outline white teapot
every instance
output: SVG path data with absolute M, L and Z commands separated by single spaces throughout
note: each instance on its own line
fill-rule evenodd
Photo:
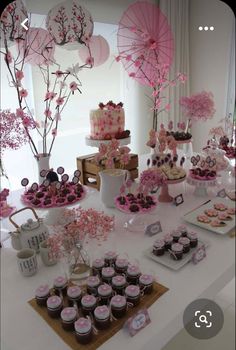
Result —
M 11 223 L 18 229 L 14 232 L 10 232 L 12 245 L 14 249 L 19 250 L 29 248 L 36 250 L 36 252 L 39 252 L 39 247 L 40 243 L 46 239 L 49 235 L 49 231 L 47 227 L 43 222 L 43 220 L 39 218 L 34 209 L 30 207 L 26 207 L 17 211 L 10 215 L 9 219 Z M 26 223 L 25 223 L 20 226 L 15 223 L 12 219 L 13 216 L 25 210 L 31 210 L 33 213 L 37 221 L 31 220 L 33 219 L 28 219 Z

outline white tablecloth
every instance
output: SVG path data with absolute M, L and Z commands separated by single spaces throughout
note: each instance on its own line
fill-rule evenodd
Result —
M 158 281 L 168 287 L 169 291 L 163 295 L 160 299 L 149 308 L 151 323 L 132 339 L 123 329 L 99 348 L 105 350 L 136 349 L 160 350 L 183 326 L 182 319 L 183 311 L 189 303 L 200 297 L 206 297 L 212 299 L 233 277 L 235 273 L 235 240 L 227 236 L 222 236 L 196 227 L 192 227 L 198 234 L 200 239 L 206 240 L 210 243 L 207 252 L 207 257 L 197 265 L 189 263 L 177 272 L 171 270 L 145 257 L 142 252 L 152 245 L 157 236 L 148 237 L 141 233 L 134 233 L 128 231 L 122 226 L 127 219 L 128 215 L 119 212 L 115 209 L 105 209 L 100 202 L 99 193 L 95 190 L 91 190 L 87 198 L 81 204 L 83 208 L 93 207 L 100 210 L 104 209 L 107 214 L 116 214 L 116 227 L 104 247 L 97 247 L 94 242 L 90 248 L 91 258 L 103 253 L 107 248 L 116 250 L 121 253 L 128 253 L 130 260 L 138 259 L 142 270 L 154 273 Z M 1 251 L 1 349 L 6 350 L 39 350 L 43 349 L 58 350 L 69 350 L 69 348 L 39 316 L 27 303 L 34 295 L 35 288 L 40 284 L 45 282 L 51 285 L 53 279 L 60 271 L 60 265 L 48 267 L 43 266 L 38 256 L 39 270 L 35 276 L 24 278 L 19 274 L 16 263 L 16 251 L 6 246 L 10 245 L 6 241 Z M 183 192 L 184 198 L 184 203 L 178 207 L 163 203 L 159 204 L 155 214 L 149 216 L 151 221 L 160 220 L 164 234 L 165 233 L 183 223 L 182 216 L 188 211 L 206 201 L 206 198 L 197 198 L 192 195 L 194 189 L 183 182 L 182 184 L 170 186 L 170 191 L 173 196 Z M 20 208 L 19 192 L 11 193 L 11 203 Z M 5 219 L 3 225 L 10 227 Z

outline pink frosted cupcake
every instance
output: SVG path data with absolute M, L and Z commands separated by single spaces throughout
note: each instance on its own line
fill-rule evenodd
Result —
M 36 301 L 39 306 L 46 306 L 47 300 L 50 296 L 50 292 L 49 287 L 48 285 L 42 285 L 37 288 L 35 292 L 35 297 Z
M 138 266 L 134 265 L 130 265 L 127 270 L 127 281 L 128 283 L 137 284 L 139 280 L 139 278 L 141 274 L 141 272 Z
M 112 278 L 112 287 L 114 291 L 118 294 L 124 295 L 122 294 L 124 294 L 124 290 L 127 284 L 126 279 L 123 275 L 117 275 Z
M 84 315 L 84 316 L 88 315 L 95 310 L 95 309 L 97 305 L 97 298 L 92 295 L 87 295 L 89 294 L 85 295 L 84 295 L 81 300 L 81 308 Z
M 101 304 L 108 304 L 112 296 L 112 289 L 110 285 L 106 284 L 103 284 L 98 287 L 98 295 L 100 299 Z
M 47 300 L 47 307 L 48 315 L 52 318 L 59 318 L 63 307 L 63 303 L 62 298 L 56 295 L 52 295 L 54 296 L 50 296 Z
M 183 253 L 188 253 L 190 250 L 190 239 L 186 237 L 181 237 L 178 242 L 179 243 L 183 245 Z
M 61 322 L 63 329 L 65 329 L 67 331 L 72 331 L 74 328 L 74 323 L 77 319 L 77 312 L 75 308 L 73 307 L 65 307 L 61 312 Z
M 53 287 L 55 291 L 55 294 L 60 295 L 61 293 L 65 296 L 67 292 L 67 289 L 68 281 L 65 277 L 61 276 L 59 276 L 54 279 Z
M 127 302 L 125 297 L 120 295 L 117 295 L 113 296 L 110 302 L 111 309 L 112 313 L 113 314 L 115 318 L 123 318 L 121 317 L 125 316 L 127 307 Z
M 133 304 L 133 305 L 137 305 L 140 301 L 140 287 L 136 285 L 128 285 L 125 290 L 125 295 L 128 303 L 129 302 Z
M 104 258 L 106 266 L 111 266 L 115 264 L 115 261 L 117 257 L 117 253 L 114 251 L 109 251 L 104 254 Z
M 115 269 L 118 274 L 121 274 L 126 272 L 128 267 L 128 260 L 124 258 L 117 258 L 115 262 Z
M 101 277 L 102 268 L 105 267 L 105 263 L 104 259 L 100 258 L 95 259 L 92 263 L 92 271 L 93 275 L 99 275 Z
M 115 273 L 115 271 L 113 267 L 104 267 L 102 270 L 102 278 L 103 282 L 107 283 L 111 283 L 112 277 L 114 277 Z
M 75 334 L 77 342 L 81 344 L 87 344 L 92 340 L 93 334 L 92 325 L 90 320 L 86 318 L 80 317 L 74 324 Z
M 80 287 L 78 286 L 69 286 L 67 290 L 67 297 L 69 305 L 70 306 L 74 306 L 75 303 L 79 308 L 81 299 L 82 295 L 82 292 Z
M 100 278 L 97 276 L 89 276 L 86 281 L 87 288 L 87 292 L 88 294 L 92 294 L 96 296 L 97 294 L 97 289 L 98 287 L 101 283 Z
M 171 247 L 171 255 L 173 259 L 177 260 L 181 260 L 183 256 L 183 245 L 179 243 L 173 243 Z
M 144 292 L 144 294 L 151 294 L 153 290 L 153 285 L 154 279 L 152 275 L 148 274 L 142 274 L 139 279 L 139 283 L 140 287 Z
M 109 308 L 105 305 L 101 306 L 98 306 L 94 311 L 95 326 L 99 329 L 107 329 L 110 325 L 110 312 Z

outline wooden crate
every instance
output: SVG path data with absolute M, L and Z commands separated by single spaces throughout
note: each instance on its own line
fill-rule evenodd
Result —
M 99 190 L 100 190 L 100 178 L 98 173 L 103 169 L 102 166 L 97 165 L 95 161 L 94 162 L 94 157 L 96 153 L 93 154 L 80 157 L 77 157 L 76 162 L 77 160 L 77 169 L 81 170 L 81 175 L 80 179 L 82 184 L 95 188 Z M 135 154 L 131 154 L 131 158 L 129 162 L 130 163 L 126 165 L 124 169 L 125 169 L 129 170 L 131 178 L 132 179 L 138 178 L 138 155 Z M 117 162 L 115 167 L 119 167 L 119 163 Z

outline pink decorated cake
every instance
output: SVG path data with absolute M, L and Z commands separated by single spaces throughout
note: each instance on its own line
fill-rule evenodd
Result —
M 113 138 L 120 139 L 128 137 L 130 133 L 127 129 L 125 132 L 125 116 L 123 107 L 123 103 L 114 104 L 111 100 L 106 104 L 100 103 L 98 109 L 90 111 L 90 126 L 91 130 L 90 134 L 90 138 L 96 140 L 109 140 Z

